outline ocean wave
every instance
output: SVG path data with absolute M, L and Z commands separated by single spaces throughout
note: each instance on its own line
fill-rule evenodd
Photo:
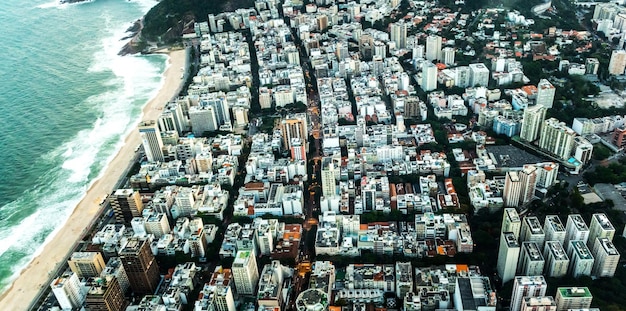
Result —
M 42 251 L 44 246 L 65 223 L 90 186 L 103 174 L 108 164 L 123 145 L 125 137 L 134 130 L 141 117 L 143 105 L 154 96 L 163 82 L 162 74 L 165 64 L 166 56 L 121 56 L 117 55 L 124 42 L 120 41 L 128 26 L 117 23 L 110 19 L 106 35 L 101 41 L 101 47 L 93 56 L 89 71 L 98 74 L 106 73 L 110 77 L 102 82 L 105 91 L 86 98 L 80 105 L 95 112 L 98 117 L 94 120 L 87 120 L 92 123 L 88 128 L 80 131 L 69 140 L 53 150 L 40 156 L 49 169 L 43 170 L 33 183 L 34 187 L 24 192 L 20 198 L 0 207 L 0 262 L 11 263 L 0 266 L 0 290 L 14 279 L 29 261 Z M 157 2 L 150 0 L 137 1 L 141 10 L 146 11 Z
M 87 3 L 93 2 L 96 0 L 86 0 L 78 2 L 72 3 L 62 2 L 61 0 L 58 0 L 47 3 L 46 3 L 36 6 L 36 8 L 43 9 L 57 8 L 62 9 L 67 8 L 68 6 L 84 4 Z

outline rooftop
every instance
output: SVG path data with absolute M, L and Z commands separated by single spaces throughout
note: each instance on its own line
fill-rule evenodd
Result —
M 562 297 L 567 298 L 574 298 L 581 297 L 592 298 L 592 296 L 588 288 L 586 287 L 558 287 L 557 292 L 561 294 Z

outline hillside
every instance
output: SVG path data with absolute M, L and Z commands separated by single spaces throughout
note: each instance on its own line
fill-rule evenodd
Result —
M 253 0 L 230 0 L 226 1 L 210 0 L 162 0 L 145 15 L 144 22 L 144 27 L 142 31 L 142 37 L 149 41 L 158 41 L 159 37 L 165 43 L 179 39 L 184 24 L 192 20 L 199 21 L 206 21 L 208 18 L 208 14 L 218 14 L 225 11 L 232 11 L 238 8 L 245 8 L 253 6 Z

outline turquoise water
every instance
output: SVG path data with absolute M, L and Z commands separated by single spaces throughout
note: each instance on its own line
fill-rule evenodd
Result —
M 47 238 L 65 222 L 90 185 L 99 175 L 121 145 L 125 136 L 140 119 L 142 106 L 158 91 L 166 64 L 166 56 L 117 56 L 126 30 L 156 2 L 151 0 L 98 0 L 80 4 L 62 5 L 46 0 L 40 1 L 6 0 L 0 2 L 0 41 L 2 45 L 0 53 L 0 149 L 2 156 L 0 163 L 0 291 L 5 288 L 18 273 L 41 249 Z

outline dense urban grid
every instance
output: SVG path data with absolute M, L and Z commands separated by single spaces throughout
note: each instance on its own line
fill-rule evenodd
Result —
M 624 97 L 626 57 L 626 9 L 622 2 L 598 3 L 543 2 L 523 8 L 469 8 L 463 0 L 434 2 L 410 0 L 354 1 L 256 0 L 253 7 L 217 14 L 187 25 L 182 35 L 193 73 L 181 96 L 166 105 L 159 119 L 138 124 L 142 142 L 128 176 L 102 202 L 103 217 L 79 245 L 34 308 L 43 310 L 216 311 L 513 310 L 621 310 L 625 304 L 626 269 L 619 253 L 626 251 L 623 227 L 626 204 L 626 161 L 622 157 L 626 141 Z

